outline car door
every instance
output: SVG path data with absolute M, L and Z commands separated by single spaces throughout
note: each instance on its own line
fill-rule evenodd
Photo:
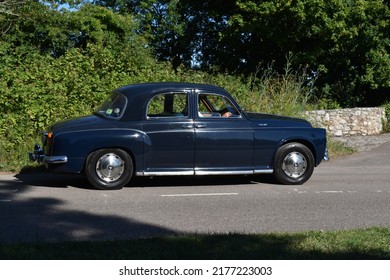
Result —
M 146 135 L 144 158 L 144 175 L 188 175 L 193 174 L 194 158 L 194 123 L 191 117 L 189 105 L 190 92 L 164 92 L 156 95 L 152 97 L 147 106 L 146 113 L 146 118 L 143 124 L 143 128 Z
M 253 173 L 253 146 L 254 132 L 250 123 L 244 116 L 242 116 L 230 98 L 224 95 L 212 93 L 197 93 L 198 111 L 195 119 L 195 173 L 200 175 L 203 174 L 249 174 Z

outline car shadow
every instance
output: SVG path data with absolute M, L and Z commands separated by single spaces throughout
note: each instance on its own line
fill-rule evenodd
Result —
M 248 185 L 262 183 L 271 184 L 275 184 L 271 176 L 263 176 L 241 175 L 218 176 L 214 175 L 208 176 L 171 176 L 149 177 L 134 177 L 129 183 L 126 187 L 168 187 L 193 186 L 222 185 Z
M 212 176 L 169 176 L 147 177 L 133 177 L 126 187 L 127 188 L 144 187 L 168 187 L 220 185 L 248 185 L 261 183 L 264 184 L 278 184 L 271 175 L 236 175 L 220 176 L 214 175 Z M 24 184 L 32 186 L 59 188 L 64 188 L 71 187 L 83 189 L 95 189 L 88 181 L 84 175 L 78 174 L 64 174 L 48 172 L 44 167 L 30 167 L 22 170 L 20 173 L 13 176 Z
M 47 187 L 56 188 L 64 188 L 73 187 L 83 189 L 93 189 L 93 188 L 84 176 L 80 174 L 64 174 L 48 172 L 44 167 L 41 166 L 37 167 L 30 167 L 22 169 L 22 171 L 14 176 L 17 179 L 26 185 L 33 186 Z

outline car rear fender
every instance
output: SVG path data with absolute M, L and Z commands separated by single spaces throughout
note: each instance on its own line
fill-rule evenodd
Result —
M 143 166 L 143 155 L 145 135 L 142 131 L 130 129 L 104 129 L 100 130 L 76 131 L 69 132 L 65 132 L 55 135 L 53 140 L 52 155 L 66 155 L 68 158 L 68 167 L 74 172 L 82 172 L 87 158 L 89 154 L 99 149 L 114 148 L 125 150 L 132 157 L 134 166 Z

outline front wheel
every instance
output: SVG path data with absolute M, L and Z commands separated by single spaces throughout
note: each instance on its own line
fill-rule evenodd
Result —
M 283 184 L 289 184 L 296 185 L 305 183 L 311 176 L 314 170 L 315 163 L 313 155 L 309 148 L 302 144 L 298 143 L 289 143 L 280 147 L 276 153 L 274 164 L 274 175 L 277 181 Z
M 125 186 L 130 180 L 133 174 L 133 164 L 132 159 L 128 153 L 120 149 L 101 149 L 90 154 L 87 159 L 85 171 L 87 179 L 95 188 L 103 190 L 110 190 L 119 189 Z

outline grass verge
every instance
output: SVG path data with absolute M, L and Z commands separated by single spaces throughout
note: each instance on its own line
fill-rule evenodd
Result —
M 327 141 L 327 145 L 330 159 L 334 159 L 340 157 L 350 155 L 356 152 L 356 151 L 354 148 L 348 147 L 342 143 L 338 141 L 333 140 L 332 138 L 328 137 Z
M 144 239 L 117 241 L 85 242 L 43 243 L 7 244 L 0 244 L 0 259 L 40 259 L 49 260 L 58 259 L 65 260 L 69 259 L 78 260 L 90 259 L 109 260 L 131 259 L 138 260 L 165 259 L 169 260 L 176 259 L 208 259 L 212 260 L 247 259 L 270 259 L 274 260 L 297 259 L 337 260 L 350 259 L 390 259 L 390 228 L 370 228 L 366 229 L 326 232 L 318 231 L 290 234 L 269 234 L 247 235 L 234 234 L 218 235 L 198 235 L 159 237 Z

